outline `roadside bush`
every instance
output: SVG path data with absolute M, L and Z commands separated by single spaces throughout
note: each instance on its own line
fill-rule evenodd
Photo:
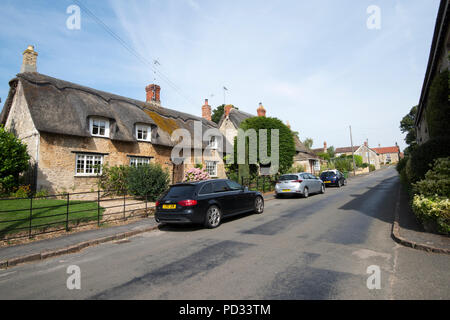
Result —
M 441 137 L 439 138 L 432 139 L 422 144 L 417 146 L 411 153 L 410 159 L 406 166 L 406 173 L 411 183 L 414 183 L 424 178 L 431 165 L 435 159 L 444 157 L 448 157 L 450 154 L 450 137 Z
M 210 179 L 210 176 L 206 170 L 198 168 L 194 168 L 189 170 L 185 173 L 185 177 L 184 181 L 188 182 L 191 181 L 199 181 L 206 180 Z
M 142 165 L 135 167 L 129 167 L 127 178 L 126 177 L 128 192 L 139 197 L 143 197 L 147 196 L 148 201 L 154 201 L 168 188 L 170 181 L 170 176 L 168 171 L 163 169 L 159 164 L 153 163 L 146 165 Z
M 348 158 L 344 157 L 346 158 L 338 158 L 334 160 L 334 164 L 336 168 L 337 169 L 342 172 L 348 172 L 352 170 L 352 160 Z
M 24 186 L 20 186 L 16 191 L 11 194 L 11 197 L 16 198 L 26 198 L 30 196 L 31 194 L 31 192 L 30 185 L 22 185 Z
M 130 168 L 129 166 L 123 166 L 125 165 L 111 167 L 106 163 L 102 168 L 102 174 L 98 178 L 98 185 L 100 189 L 108 191 L 115 194 L 123 194 L 127 188 L 127 179 Z
M 295 165 L 291 167 L 288 171 L 288 173 L 296 173 L 305 172 L 305 166 L 301 165 Z
M 413 184 L 413 193 L 420 194 L 426 196 L 437 196 L 450 197 L 450 157 L 445 158 L 440 158 L 435 160 L 434 164 L 432 169 L 428 171 L 425 175 L 425 179 Z
M 427 231 L 431 231 L 446 234 L 450 234 L 450 202 L 448 197 L 444 197 L 432 196 L 428 197 L 423 195 L 415 195 L 413 199 L 412 206 L 413 211 L 417 217 L 421 222 L 424 226 Z M 438 227 L 435 229 L 434 224 Z
M 371 164 L 369 166 L 369 172 L 375 171 L 376 169 L 375 165 Z

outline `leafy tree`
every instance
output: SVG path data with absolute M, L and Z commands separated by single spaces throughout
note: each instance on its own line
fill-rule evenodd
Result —
M 275 129 L 279 129 L 279 173 L 286 173 L 292 166 L 295 153 L 295 145 L 293 135 L 290 129 L 279 119 L 270 117 L 253 117 L 245 120 L 241 123 L 240 128 L 244 130 L 254 129 L 256 132 L 258 141 L 256 150 L 257 152 L 257 162 L 260 163 L 259 152 L 259 129 L 267 129 L 267 153 L 268 157 L 271 157 L 271 130 Z M 249 139 L 247 137 L 246 142 L 246 150 L 248 150 Z M 237 136 L 235 139 L 235 151 L 237 151 Z M 249 156 L 247 151 L 246 160 L 248 163 Z M 237 152 L 235 152 L 235 156 L 237 157 Z
M 305 138 L 305 141 L 304 139 L 303 144 L 307 147 L 305 148 L 311 149 L 311 148 L 313 144 L 313 139 L 311 138 Z
M 30 158 L 27 152 L 27 146 L 14 136 L 14 134 L 6 131 L 3 126 L 0 126 L 0 188 L 5 192 L 10 192 L 19 185 L 19 175 L 27 169 Z
M 328 154 L 330 158 L 334 158 L 335 156 L 335 150 L 334 146 L 331 146 L 327 148 L 327 154 Z
M 216 108 L 213 110 L 211 118 L 213 122 L 217 123 L 218 124 L 224 113 L 224 109 L 225 105 L 223 104 L 221 105 L 220 105 Z M 238 107 L 233 106 L 234 109 L 238 109 L 240 108 L 236 108 Z
M 413 106 L 407 115 L 404 116 L 400 122 L 400 129 L 402 133 L 406 133 L 405 142 L 409 145 L 414 145 L 416 142 L 416 137 L 415 122 L 417 111 L 417 106 Z

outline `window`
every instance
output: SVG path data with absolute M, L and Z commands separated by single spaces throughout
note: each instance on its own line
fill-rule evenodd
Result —
M 101 174 L 102 173 L 103 155 L 80 154 L 76 154 L 76 175 L 81 176 L 85 176 Z
M 216 136 L 211 136 L 209 142 L 208 147 L 209 145 L 209 148 L 213 149 L 217 149 L 217 143 Z
M 217 175 L 217 161 L 206 161 L 206 170 L 211 177 L 216 177 Z
M 139 141 L 151 141 L 151 127 L 146 125 L 136 125 L 136 139 Z
M 228 185 L 231 190 L 242 190 L 243 188 L 240 184 L 234 181 L 230 180 L 228 181 L 226 181 Z
M 212 193 L 212 183 L 208 183 L 204 185 L 199 193 L 200 194 L 208 194 Z
M 150 159 L 152 158 L 138 157 L 130 157 L 130 166 L 138 167 L 139 166 L 144 165 L 148 165 L 150 163 Z
M 90 121 L 90 132 L 92 136 L 107 137 L 109 137 L 109 121 L 105 119 L 97 118 L 91 118 Z
M 213 183 L 213 190 L 215 193 L 220 192 L 224 192 L 229 191 L 229 188 L 226 182 L 224 181 L 218 181 Z

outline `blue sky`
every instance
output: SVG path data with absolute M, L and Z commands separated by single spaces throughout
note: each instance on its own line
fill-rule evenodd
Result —
M 397 141 L 403 150 L 405 144 L 399 126 L 400 119 L 418 102 L 427 63 L 439 0 L 318 0 L 266 1 L 136 0 L 81 0 L 89 9 L 132 47 L 149 61 L 156 59 L 162 64 L 157 68 L 171 83 L 157 76 L 156 81 L 161 87 L 161 99 L 164 106 L 201 116 L 202 103 L 206 97 L 214 108 L 223 103 L 223 85 L 229 89 L 225 101 L 255 115 L 259 102 L 263 103 L 269 115 L 290 122 L 292 129 L 300 132 L 301 139 L 312 137 L 315 147 L 321 147 L 324 141 L 336 147 L 350 145 L 348 125 L 352 125 L 354 145 L 358 145 L 368 138 L 370 146 L 391 146 Z M 71 0 L 2 0 L 0 4 L 0 95 L 3 107 L 9 88 L 8 82 L 20 71 L 22 53 L 28 44 L 33 44 L 38 52 L 38 72 L 54 77 L 140 100 L 145 100 L 145 86 L 154 82 L 154 72 L 126 50 L 85 13 L 81 12 L 81 30 L 70 30 L 66 27 L 67 7 L 75 3 Z M 381 30 L 369 30 L 365 24 L 369 16 L 366 11 L 369 5 L 377 5 L 381 10 Z

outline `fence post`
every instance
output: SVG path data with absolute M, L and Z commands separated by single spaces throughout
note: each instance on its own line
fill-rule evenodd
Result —
M 123 217 L 124 221 L 126 220 L 125 205 L 126 199 L 126 195 L 124 190 L 123 205 Z
M 97 194 L 98 198 L 97 199 L 97 212 L 98 228 L 100 225 L 100 191 L 98 188 Z
M 31 238 L 32 222 L 32 212 L 33 208 L 32 207 L 33 199 L 33 195 L 31 195 L 30 198 L 30 208 L 29 225 L 29 238 Z
M 70 198 L 69 193 L 67 193 L 67 197 L 66 212 L 66 231 L 69 231 L 69 226 L 68 228 L 69 220 L 69 196 Z
M 145 216 L 148 217 L 148 209 L 147 204 L 148 198 L 146 193 L 145 198 Z

